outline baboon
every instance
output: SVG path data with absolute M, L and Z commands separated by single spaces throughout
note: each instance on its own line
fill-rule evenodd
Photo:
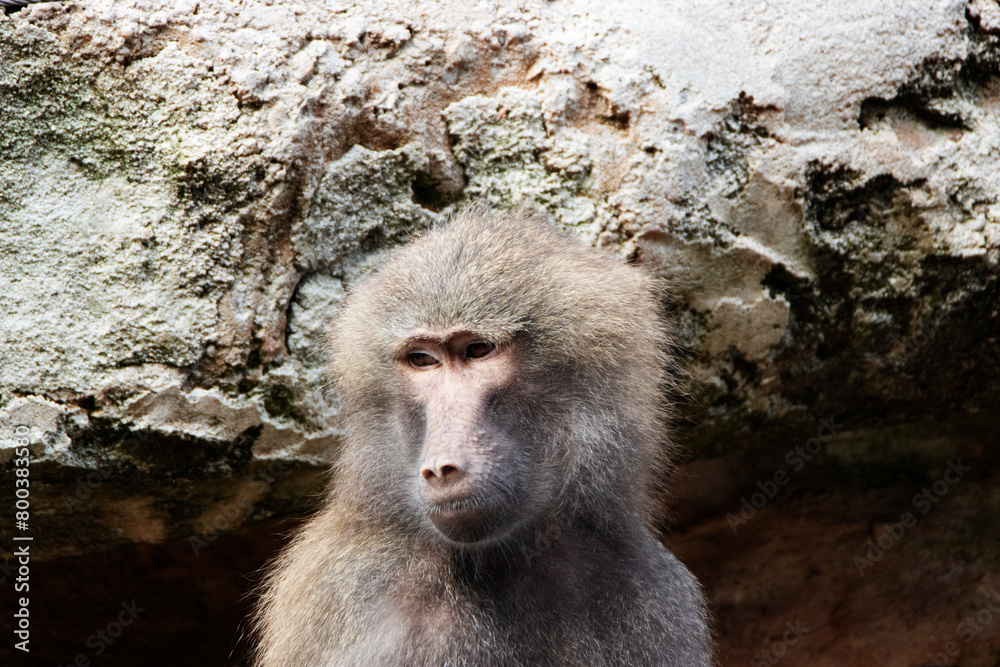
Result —
M 644 270 L 620 262 L 534 219 L 473 207 L 394 252 L 385 263 L 354 288 L 331 329 L 332 375 L 343 400 L 344 444 L 327 501 L 276 562 L 265 584 L 258 616 L 258 664 L 264 667 L 403 666 L 711 665 L 711 641 L 703 595 L 694 577 L 657 539 L 661 482 L 667 462 L 666 406 L 668 350 L 657 284 Z

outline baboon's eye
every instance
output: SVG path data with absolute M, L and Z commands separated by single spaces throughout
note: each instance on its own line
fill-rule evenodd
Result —
M 408 354 L 407 359 L 411 366 L 416 367 L 429 367 L 438 364 L 439 362 L 435 357 L 428 353 L 417 351 Z
M 465 356 L 468 358 L 480 358 L 485 356 L 492 352 L 496 347 L 491 343 L 483 341 L 476 341 L 467 345 L 465 352 Z

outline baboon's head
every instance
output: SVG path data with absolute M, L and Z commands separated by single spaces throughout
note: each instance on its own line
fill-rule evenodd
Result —
M 653 279 L 536 221 L 473 209 L 396 251 L 385 264 L 354 289 L 333 330 L 333 371 L 344 402 L 347 439 L 336 484 L 348 485 L 370 516 L 418 527 L 456 544 L 479 545 L 500 541 L 547 513 L 566 512 L 605 523 L 648 513 L 663 442 L 662 398 L 665 341 Z

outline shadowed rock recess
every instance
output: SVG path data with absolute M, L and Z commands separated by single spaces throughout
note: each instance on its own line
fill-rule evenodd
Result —
M 991 0 L 805 3 L 798 0 L 430 2 L 159 0 L 92 0 L 35 5 L 0 15 L 0 514 L 0 614 L 15 613 L 16 536 L 31 536 L 31 654 L 0 642 L 0 661 L 69 665 L 80 656 L 97 664 L 245 664 L 245 596 L 295 520 L 314 508 L 339 449 L 338 397 L 325 387 L 323 333 L 352 283 L 392 248 L 472 200 L 537 213 L 611 254 L 650 267 L 669 284 L 679 375 L 676 436 L 686 456 L 670 485 L 676 500 L 665 538 L 707 587 L 722 665 L 996 665 L 1000 659 L 1000 79 L 1000 8 Z M 30 447 L 30 519 L 16 524 L 17 447 Z

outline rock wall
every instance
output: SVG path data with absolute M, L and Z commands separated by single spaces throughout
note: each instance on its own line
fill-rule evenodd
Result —
M 606 251 L 651 267 L 669 281 L 683 384 L 679 438 L 711 484 L 689 489 L 693 515 L 734 502 L 769 452 L 803 442 L 831 417 L 849 434 L 834 451 L 834 485 L 863 472 L 878 480 L 905 464 L 932 470 L 951 445 L 934 446 L 936 433 L 995 425 L 1000 411 L 1000 11 L 990 0 L 805 3 L 794 0 L 435 2 L 275 2 L 94 0 L 36 5 L 0 17 L 0 456 L 6 482 L 13 480 L 15 434 L 26 433 L 32 450 L 33 530 L 48 536 L 38 552 L 49 558 L 122 544 L 205 539 L 308 507 L 338 449 L 337 397 L 323 387 L 323 331 L 351 283 L 390 247 L 472 200 L 539 213 Z M 13 504 L 13 486 L 5 482 L 3 503 Z M 0 524 L 4 545 L 15 529 Z

